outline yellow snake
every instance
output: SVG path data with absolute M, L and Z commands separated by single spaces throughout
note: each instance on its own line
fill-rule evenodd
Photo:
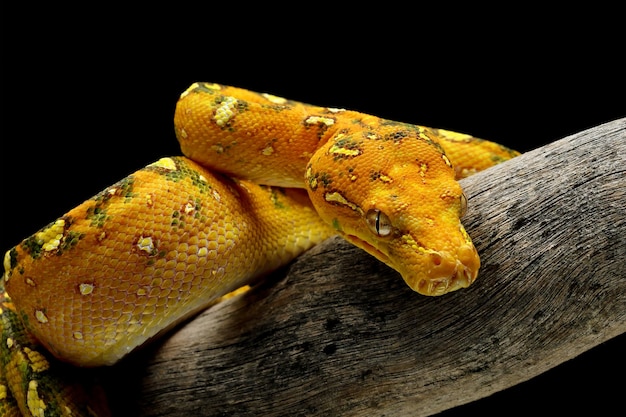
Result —
M 4 260 L 2 315 L 0 406 L 17 404 L 24 415 L 51 415 L 72 409 L 75 415 L 97 413 L 96 406 L 81 403 L 88 394 L 59 394 L 50 369 L 50 360 L 39 345 L 63 361 L 85 367 L 113 364 L 133 349 L 230 292 L 287 263 L 303 251 L 336 233 L 398 271 L 410 287 L 424 295 L 438 295 L 470 285 L 476 278 L 481 261 L 460 220 L 468 203 L 456 180 L 517 155 L 515 151 L 467 135 L 382 119 L 374 116 L 338 108 L 312 106 L 271 95 L 210 83 L 195 83 L 181 95 L 175 111 L 175 129 L 184 157 L 164 157 L 109 187 L 7 251 Z

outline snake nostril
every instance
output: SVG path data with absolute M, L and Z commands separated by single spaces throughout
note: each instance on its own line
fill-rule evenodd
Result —
M 432 253 L 430 254 L 433 264 L 437 266 L 441 265 L 442 261 L 442 257 L 440 254 L 436 253 Z

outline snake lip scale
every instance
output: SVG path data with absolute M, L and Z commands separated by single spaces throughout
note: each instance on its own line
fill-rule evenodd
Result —
M 418 288 L 420 293 L 427 293 L 433 295 L 441 295 L 461 288 L 465 288 L 472 284 L 477 276 L 478 268 L 472 268 L 465 265 L 460 261 L 449 256 L 442 257 L 438 254 L 431 254 L 434 260 L 433 263 L 436 267 L 441 265 L 442 259 L 446 259 L 448 265 L 442 269 L 445 271 L 453 270 L 450 274 L 443 273 L 438 278 L 431 272 L 428 279 L 420 279 L 409 285 L 413 288 Z M 393 265 L 393 261 L 384 253 L 375 247 L 355 236 L 349 235 L 344 235 L 345 239 L 356 246 L 363 248 L 367 248 L 366 251 L 374 256 L 382 262 L 389 265 Z

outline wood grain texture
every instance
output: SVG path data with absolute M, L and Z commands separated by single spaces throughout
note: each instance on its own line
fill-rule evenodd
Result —
M 553 143 L 461 181 L 471 206 L 463 223 L 476 244 L 483 263 L 478 280 L 470 288 L 432 299 L 412 292 L 396 272 L 339 238 L 330 239 L 295 260 L 288 268 L 277 272 L 252 291 L 211 308 L 163 340 L 121 363 L 116 370 L 140 388 L 135 404 L 124 408 L 142 416 L 234 415 L 243 416 L 367 415 L 424 416 L 471 402 L 527 380 L 626 331 L 626 119 L 618 119 Z

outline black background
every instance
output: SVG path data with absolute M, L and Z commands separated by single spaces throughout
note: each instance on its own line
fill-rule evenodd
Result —
M 100 190 L 159 157 L 180 153 L 173 132 L 172 114 L 178 95 L 195 80 L 229 84 L 321 105 L 350 108 L 397 120 L 471 133 L 525 151 L 585 129 L 626 115 L 624 5 L 568 5 L 566 9 L 548 10 L 539 5 L 443 6 L 372 4 L 341 10 L 334 4 L 303 3 L 289 6 L 248 6 L 235 2 L 206 8 L 117 9 L 94 6 L 79 8 L 2 6 L 2 140 L 0 174 L 2 180 L 0 246 L 1 252 Z M 624 334 L 536 378 L 491 397 L 441 414 L 449 417 L 480 413 L 487 415 L 542 412 L 611 414 L 624 406 L 626 390 L 626 339 Z

